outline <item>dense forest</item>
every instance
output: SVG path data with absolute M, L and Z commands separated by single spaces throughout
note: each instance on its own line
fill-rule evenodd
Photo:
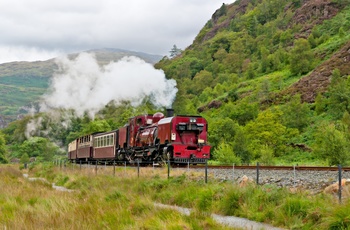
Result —
M 219 162 L 241 164 L 259 162 L 265 164 L 350 165 L 350 6 L 348 0 L 239 0 L 232 4 L 223 4 L 201 30 L 191 45 L 178 54 L 164 58 L 154 66 L 164 71 L 168 79 L 176 79 L 178 90 L 173 107 L 176 114 L 200 114 L 209 121 L 209 141 L 212 146 L 212 159 Z M 134 107 L 127 101 L 119 105 L 109 104 L 92 120 L 87 115 L 81 118 L 70 116 L 68 110 L 58 120 L 47 114 L 40 113 L 11 123 L 0 134 L 0 161 L 4 162 L 16 157 L 25 161 L 30 157 L 46 160 L 59 156 L 63 157 L 66 150 L 59 148 L 80 135 L 98 131 L 108 131 L 124 125 L 130 116 L 146 112 L 153 113 L 166 108 L 156 108 L 149 98 L 145 98 L 139 107 Z M 28 130 L 29 125 L 35 125 L 36 129 Z

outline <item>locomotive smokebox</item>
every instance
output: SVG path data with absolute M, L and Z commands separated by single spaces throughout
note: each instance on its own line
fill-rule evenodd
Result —
M 175 109 L 170 108 L 166 109 L 166 116 L 169 117 L 173 117 L 174 115 L 174 110 Z

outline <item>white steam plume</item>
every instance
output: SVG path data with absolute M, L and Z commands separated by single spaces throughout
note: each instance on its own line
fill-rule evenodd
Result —
M 112 101 L 117 103 L 126 100 L 130 101 L 135 105 L 139 105 L 145 96 L 150 96 L 156 106 L 163 107 L 170 107 L 174 100 L 177 92 L 176 81 L 166 79 L 163 70 L 157 70 L 150 64 L 136 57 L 125 57 L 117 62 L 112 62 L 106 66 L 100 67 L 92 54 L 82 53 L 74 60 L 70 60 L 66 57 L 61 58 L 56 60 L 60 71 L 53 76 L 50 93 L 45 95 L 44 102 L 41 107 L 44 111 L 51 108 L 60 109 L 73 109 L 78 116 L 83 115 L 85 111 L 92 117 L 107 104 Z

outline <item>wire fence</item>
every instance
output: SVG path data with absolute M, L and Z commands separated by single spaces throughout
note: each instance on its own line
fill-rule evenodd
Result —
M 300 171 L 297 166 L 293 166 L 293 170 L 279 171 L 262 169 L 258 162 L 253 169 L 237 169 L 233 163 L 232 168 L 223 170 L 208 167 L 207 161 L 202 168 L 194 167 L 189 163 L 185 164 L 181 167 L 172 167 L 172 161 L 163 162 L 163 165 L 153 162 L 140 162 L 136 161 L 131 164 L 125 161 L 112 161 L 108 162 L 90 161 L 86 162 L 78 161 L 74 163 L 70 163 L 65 160 L 56 160 L 53 164 L 63 170 L 81 170 L 79 171 L 87 170 L 90 175 L 108 175 L 130 177 L 150 177 L 160 175 L 169 179 L 170 177 L 184 174 L 201 179 L 206 183 L 210 180 L 231 181 L 238 184 L 245 176 L 258 185 L 279 183 L 283 187 L 296 187 L 301 183 L 313 183 L 323 188 L 331 184 L 337 184 L 337 194 L 340 204 L 342 201 L 342 193 L 345 182 L 345 178 L 350 178 L 350 171 L 344 171 L 340 164 L 337 171 Z

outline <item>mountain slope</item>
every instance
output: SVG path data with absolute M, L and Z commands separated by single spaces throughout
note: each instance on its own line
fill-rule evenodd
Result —
M 200 114 L 208 120 L 209 128 L 209 143 L 213 146 L 212 159 L 231 164 L 251 163 L 273 164 L 350 165 L 350 70 L 349 66 L 350 20 L 350 8 L 348 0 L 241 0 L 229 5 L 224 4 L 213 15 L 196 37 L 193 44 L 176 57 L 170 59 L 165 56 L 155 67 L 164 70 L 167 77 L 177 80 L 178 92 L 173 107 L 177 114 Z M 135 112 L 147 111 L 155 109 L 146 98 L 143 105 L 135 109 L 127 103 L 120 107 L 109 105 L 99 114 L 97 122 L 112 124 L 114 129 L 120 127 L 121 121 L 128 118 Z M 54 140 L 62 139 L 62 143 L 67 143 L 82 132 L 83 123 L 89 126 L 89 120 L 82 121 L 77 119 L 74 126 L 57 136 L 49 136 Z M 25 129 L 24 124 L 19 124 L 21 130 Z M 10 136 L 14 128 L 6 132 Z M 13 141 L 21 139 L 14 135 Z
M 350 146 L 343 145 L 341 151 L 330 149 L 325 152 L 325 143 L 332 141 L 325 139 L 328 135 L 318 136 L 319 130 L 329 130 L 329 138 L 335 133 L 345 140 L 350 141 L 346 131 L 350 124 L 347 117 L 350 112 L 350 83 L 347 79 L 350 74 L 350 12 L 349 1 L 313 0 L 300 1 L 296 0 L 242 0 L 228 5 L 224 4 L 217 10 L 199 33 L 193 43 L 180 55 L 170 60 L 162 59 L 155 67 L 163 69 L 168 77 L 177 79 L 179 90 L 174 106 L 176 112 L 184 114 L 199 112 L 209 120 L 211 130 L 209 140 L 214 147 L 213 155 L 219 159 L 222 154 L 229 152 L 237 157 L 233 159 L 239 162 L 263 161 L 268 162 L 276 158 L 291 161 L 301 159 L 312 162 L 316 159 L 327 159 L 328 163 L 334 163 L 330 156 L 337 156 L 343 152 L 336 162 L 350 160 L 350 154 L 342 154 L 350 150 Z

